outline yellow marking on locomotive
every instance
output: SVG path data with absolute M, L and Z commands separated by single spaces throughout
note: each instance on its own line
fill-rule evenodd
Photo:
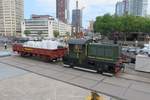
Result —
M 89 56 L 87 57 L 92 58 L 102 60 L 106 60 L 113 61 L 113 59 L 106 58 L 96 57 Z

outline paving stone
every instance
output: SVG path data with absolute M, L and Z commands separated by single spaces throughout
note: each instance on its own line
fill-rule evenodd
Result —
M 134 82 L 133 85 L 132 84 L 130 88 L 138 91 L 150 93 L 150 84 L 139 82 Z
M 71 68 L 65 68 L 64 73 L 76 75 L 81 76 L 87 73 L 89 72 L 82 71 L 77 69 Z
M 127 91 L 126 92 L 124 96 L 127 100 L 149 100 L 150 98 L 150 94 L 139 91 L 134 90 L 130 89 Z
M 123 94 L 125 93 L 126 89 L 125 87 L 121 87 L 114 85 L 101 82 L 101 83 L 93 88 L 94 89 L 100 92 L 104 93 L 117 97 L 123 98 Z
M 6 61 L 1 61 L 4 63 L 9 64 L 14 66 L 12 67 L 17 67 L 15 66 L 22 68 L 23 68 L 32 67 L 24 64 L 21 64 L 17 62 L 9 61 L 10 62 Z
M 112 77 L 108 77 L 104 79 L 103 82 L 114 85 L 123 87 L 127 87 L 127 88 L 131 85 L 133 81 L 123 79 Z
M 65 70 L 66 69 L 62 66 L 55 65 L 49 64 L 48 66 L 52 69 L 50 70 L 60 71 L 60 72 Z
M 52 75 L 51 76 L 51 77 L 62 81 L 70 82 L 70 80 L 76 78 L 78 76 L 72 75 L 61 73 L 57 73 Z
M 60 72 L 57 71 L 44 69 L 39 67 L 29 67 L 27 68 L 26 69 L 31 71 L 35 73 L 42 74 L 40 75 L 52 76 Z
M 28 72 L 15 68 L 8 66 L 10 65 L 1 64 L 0 62 L 0 80 L 2 80 L 8 78 L 15 77 L 21 75 L 27 74 Z
M 92 80 L 90 80 L 86 78 L 79 77 L 77 78 L 76 78 L 72 80 L 70 80 L 71 83 L 76 84 L 80 86 L 85 87 L 90 89 L 91 88 L 98 83 L 98 81 Z
M 150 78 L 147 78 L 136 75 L 128 74 L 122 74 L 122 75 L 118 77 L 123 78 L 124 78 L 124 79 L 137 81 L 142 82 L 150 83 Z
M 93 73 L 87 72 L 87 73 L 80 75 L 84 78 L 86 78 L 94 80 L 99 81 L 103 80 L 105 77 L 105 76 L 95 73 Z

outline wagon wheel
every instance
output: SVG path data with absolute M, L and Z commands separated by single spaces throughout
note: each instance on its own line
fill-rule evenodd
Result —
M 20 57 L 25 57 L 25 55 L 22 51 L 20 55 L 22 56 Z

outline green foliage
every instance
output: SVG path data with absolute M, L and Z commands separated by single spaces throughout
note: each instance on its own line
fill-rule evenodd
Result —
M 31 31 L 30 30 L 26 30 L 25 29 L 24 34 L 27 35 L 31 34 Z
M 54 30 L 53 35 L 54 33 L 54 37 L 58 37 L 59 35 L 59 31 Z
M 94 31 L 96 32 L 100 32 L 102 35 L 109 36 L 107 35 L 111 36 L 113 32 L 117 32 L 122 33 L 126 35 L 133 32 L 138 32 L 136 33 L 140 32 L 149 34 L 150 32 L 150 18 L 141 17 L 137 16 L 128 16 L 130 15 L 122 16 L 117 16 L 106 14 L 103 16 L 99 16 L 97 17 L 95 22 L 94 25 Z

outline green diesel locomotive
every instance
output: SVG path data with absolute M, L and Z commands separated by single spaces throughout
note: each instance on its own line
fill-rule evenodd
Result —
M 109 44 L 93 43 L 92 40 L 88 39 L 73 39 L 69 40 L 69 48 L 68 53 L 64 56 L 63 61 L 64 65 L 67 66 L 65 65 L 72 67 L 76 67 L 83 68 L 87 69 L 94 70 L 102 74 L 103 73 L 110 73 L 114 74 L 121 70 L 123 64 L 121 60 L 121 46 L 120 46 L 116 44 Z

